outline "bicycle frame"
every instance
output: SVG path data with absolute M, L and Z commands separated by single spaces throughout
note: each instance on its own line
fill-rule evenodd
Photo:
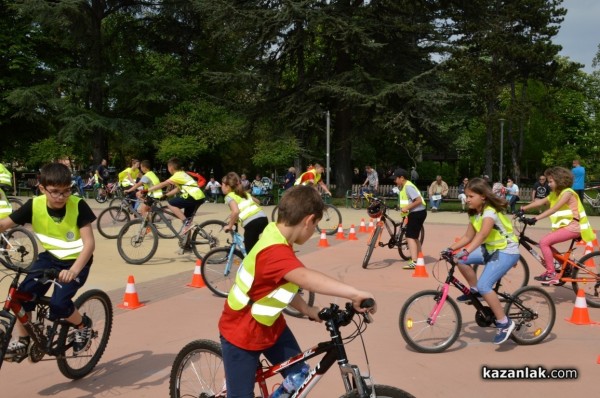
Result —
M 245 249 L 244 240 L 243 236 L 236 231 L 231 231 L 233 241 L 229 249 L 228 257 L 226 266 L 224 270 L 224 276 L 228 276 L 230 274 L 233 257 L 234 251 L 235 253 L 236 248 L 239 249 L 243 256 L 246 257 L 247 253 Z

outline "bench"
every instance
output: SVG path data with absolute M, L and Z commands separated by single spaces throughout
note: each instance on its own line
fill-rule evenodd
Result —
M 380 185 L 376 196 L 384 200 L 385 204 L 389 207 L 399 206 L 399 199 L 398 194 L 394 193 L 393 189 L 396 185 Z M 352 203 L 354 199 L 360 195 L 360 191 L 363 186 L 360 184 L 353 184 L 351 189 L 347 190 L 345 196 L 345 207 L 348 208 L 352 207 Z M 359 209 L 366 206 L 364 198 L 361 201 Z

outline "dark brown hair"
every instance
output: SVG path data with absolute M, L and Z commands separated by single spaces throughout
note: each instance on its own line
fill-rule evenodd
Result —
M 324 204 L 320 194 L 316 189 L 310 186 L 298 185 L 287 190 L 283 196 L 279 205 L 277 223 L 287 226 L 295 226 L 299 224 L 303 218 L 309 215 L 315 215 L 316 220 L 320 220 L 323 215 Z
M 546 169 L 544 174 L 547 178 L 550 177 L 554 180 L 556 188 L 555 189 L 557 194 L 560 194 L 563 190 L 572 186 L 573 182 L 573 175 L 571 171 L 567 169 L 562 167 L 557 166 Z

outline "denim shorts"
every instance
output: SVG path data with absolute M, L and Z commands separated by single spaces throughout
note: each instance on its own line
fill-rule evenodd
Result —
M 470 265 L 479 264 L 484 266 L 484 270 L 478 279 L 477 286 L 478 291 L 482 294 L 489 293 L 493 288 L 496 282 L 506 274 L 517 262 L 520 256 L 518 253 L 514 254 L 509 254 L 499 250 L 497 250 L 490 254 L 480 246 L 478 249 L 470 253 L 466 260 L 459 260 L 460 264 Z

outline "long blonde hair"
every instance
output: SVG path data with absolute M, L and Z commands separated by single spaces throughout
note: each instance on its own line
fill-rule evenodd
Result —
M 248 199 L 248 194 L 243 188 L 241 183 L 241 179 L 237 173 L 233 172 L 229 172 L 227 175 L 222 178 L 222 184 L 229 186 L 235 194 L 243 198 Z

